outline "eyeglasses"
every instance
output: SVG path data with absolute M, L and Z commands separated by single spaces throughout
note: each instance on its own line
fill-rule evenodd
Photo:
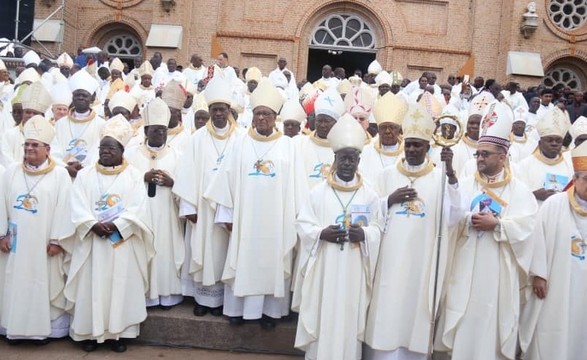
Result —
M 47 147 L 47 145 L 46 144 L 34 143 L 24 143 L 22 146 L 25 148 L 31 148 L 36 149 L 40 147 Z
M 480 152 L 478 151 L 473 154 L 473 155 L 475 158 L 479 158 L 479 157 L 483 158 L 487 158 L 492 155 L 500 154 L 499 152 L 495 152 L 483 151 Z

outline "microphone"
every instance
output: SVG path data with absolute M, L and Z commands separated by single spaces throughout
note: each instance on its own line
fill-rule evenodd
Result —
M 154 183 L 149 182 L 148 185 L 148 197 L 152 198 L 155 197 L 156 193 L 156 189 L 157 185 Z

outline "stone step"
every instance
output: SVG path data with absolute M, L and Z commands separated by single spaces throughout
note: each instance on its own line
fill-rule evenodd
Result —
M 296 331 L 296 320 L 284 320 L 278 321 L 277 326 L 271 330 L 263 330 L 257 321 L 248 321 L 240 326 L 230 326 L 226 317 L 216 317 L 209 314 L 202 317 L 193 316 L 193 304 L 187 300 L 169 310 L 163 310 L 155 308 L 148 310 L 147 320 L 142 324 L 140 336 L 137 340 L 146 344 L 182 347 L 190 347 L 239 352 L 292 355 L 302 355 L 303 353 L 293 348 Z

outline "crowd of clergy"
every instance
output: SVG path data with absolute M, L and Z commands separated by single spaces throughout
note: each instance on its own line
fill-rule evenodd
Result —
M 53 338 L 70 337 L 89 353 L 105 342 L 114 352 L 125 352 L 128 338 L 137 338 L 149 306 L 167 310 L 188 300 L 195 316 L 224 316 L 233 327 L 253 320 L 269 331 L 297 312 L 295 347 L 305 352 L 306 359 L 424 360 L 430 358 L 461 360 L 527 359 L 532 360 L 587 360 L 587 174 L 587 111 L 581 92 L 541 86 L 522 93 L 515 82 L 503 88 L 495 80 L 449 76 L 447 84 L 440 86 L 431 71 L 412 82 L 372 61 L 367 72 L 346 78 L 345 70 L 324 65 L 319 81 L 298 83 L 283 57 L 268 75 L 251 66 L 239 76 L 223 52 L 207 67 L 197 54 L 183 70 L 173 58 L 164 62 L 159 53 L 132 70 L 118 58 L 75 59 L 64 53 L 57 60 L 42 59 L 32 49 L 22 56 L 25 65 L 13 80 L 0 60 L 0 334 L 11 344 L 32 341 L 43 345 Z

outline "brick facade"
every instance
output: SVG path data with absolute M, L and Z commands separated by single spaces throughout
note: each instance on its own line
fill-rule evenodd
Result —
M 570 64 L 578 74 L 585 88 L 587 85 L 587 24 L 572 32 L 560 30 L 550 21 L 547 11 L 548 0 L 537 0 L 538 30 L 527 40 L 519 30 L 528 2 L 517 0 L 352 0 L 348 1 L 326 0 L 175 0 L 175 6 L 168 12 L 163 9 L 161 0 L 66 0 L 63 15 L 65 31 L 63 44 L 43 43 L 47 48 L 55 53 L 66 51 L 74 53 L 78 47 L 102 46 L 113 36 L 124 33 L 131 34 L 144 44 L 152 24 L 170 24 L 183 26 L 183 39 L 181 49 L 143 48 L 143 59 L 149 58 L 154 51 L 162 51 L 164 58 L 175 57 L 180 64 L 187 65 L 190 55 L 197 51 L 209 64 L 219 51 L 226 51 L 230 57 L 230 63 L 241 68 L 256 65 L 266 74 L 273 69 L 279 56 L 285 56 L 298 79 L 305 78 L 308 68 L 308 50 L 310 39 L 316 26 L 326 17 L 332 14 L 356 15 L 370 25 L 375 37 L 376 57 L 385 69 L 398 71 L 405 77 L 414 79 L 424 70 L 436 70 L 440 84 L 444 83 L 449 73 L 458 71 L 473 54 L 475 61 L 475 74 L 504 81 L 514 77 L 524 85 L 540 83 L 540 78 L 506 76 L 507 51 L 540 52 L 545 70 L 559 64 Z M 48 7 L 44 1 L 37 0 L 35 18 L 41 19 L 53 11 L 60 1 Z M 342 56 L 350 56 L 346 50 Z

